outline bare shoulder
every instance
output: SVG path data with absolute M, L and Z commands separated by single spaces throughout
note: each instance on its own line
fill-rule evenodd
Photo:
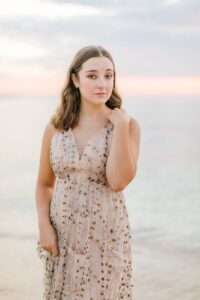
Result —
M 46 140 L 50 141 L 55 132 L 59 132 L 58 131 L 51 122 L 50 120 L 46 125 L 44 131 L 44 136 L 45 140 Z
M 50 120 L 46 125 L 45 130 L 48 134 L 52 134 L 57 131 L 57 130 L 51 122 Z
M 57 130 L 49 120 L 49 123 L 45 126 L 42 140 L 42 144 L 40 158 L 40 163 L 38 177 L 38 183 L 49 187 L 53 187 L 55 180 L 55 175 L 52 168 L 50 160 L 50 145 L 51 139 L 53 135 Z
M 135 119 L 136 118 L 131 117 L 130 124 L 130 130 L 132 134 L 135 134 L 140 135 L 141 129 L 140 123 Z
M 42 147 L 46 150 L 44 151 L 49 151 L 50 146 L 51 142 L 52 139 L 54 134 L 58 131 L 51 122 L 52 121 L 49 121 L 44 128 L 42 138 Z

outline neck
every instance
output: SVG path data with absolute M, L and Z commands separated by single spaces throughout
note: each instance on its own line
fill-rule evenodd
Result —
M 94 121 L 100 122 L 104 120 L 105 122 L 107 119 L 106 115 L 107 116 L 109 112 L 109 108 L 104 104 L 106 103 L 100 104 L 93 104 L 86 101 L 82 101 L 81 104 L 79 117 L 81 122 Z

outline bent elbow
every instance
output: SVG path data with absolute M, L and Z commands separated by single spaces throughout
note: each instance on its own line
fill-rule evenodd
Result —
M 119 187 L 111 187 L 114 192 L 119 192 L 123 190 L 125 188 Z
M 127 178 L 125 182 L 120 181 L 120 183 L 110 184 L 111 187 L 114 192 L 119 192 L 125 189 L 128 184 L 134 179 L 136 175 L 136 171 L 132 173 L 128 179 Z
M 123 190 L 126 186 L 121 184 L 116 185 L 118 184 L 114 185 L 110 185 L 112 190 L 115 192 L 119 192 Z

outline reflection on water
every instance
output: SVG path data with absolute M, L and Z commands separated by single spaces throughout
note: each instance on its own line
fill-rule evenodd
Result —
M 200 100 L 196 98 L 157 98 L 153 99 L 137 97 L 137 99 L 124 99 L 124 106 L 130 114 L 140 122 L 142 132 L 141 141 L 141 150 L 136 179 L 124 190 L 132 232 L 133 258 L 133 268 L 135 276 L 135 300 L 178 300 L 198 300 L 200 293 L 200 229 L 200 207 L 198 202 L 200 189 L 200 158 L 199 154 L 200 146 Z M 0 136 L 1 140 L 0 157 L 0 171 L 1 177 L 0 196 L 0 238 L 1 242 L 0 253 L 0 298 L 7 300 L 30 300 L 41 299 L 41 285 L 42 267 L 35 251 L 38 235 L 36 210 L 35 205 L 35 185 L 37 176 L 42 135 L 44 128 L 47 123 L 57 104 L 54 99 L 0 99 Z

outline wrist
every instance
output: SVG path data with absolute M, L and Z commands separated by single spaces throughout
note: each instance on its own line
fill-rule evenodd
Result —
M 51 223 L 49 218 L 44 218 L 38 221 L 38 225 L 39 229 L 44 227 L 47 226 L 51 225 Z

